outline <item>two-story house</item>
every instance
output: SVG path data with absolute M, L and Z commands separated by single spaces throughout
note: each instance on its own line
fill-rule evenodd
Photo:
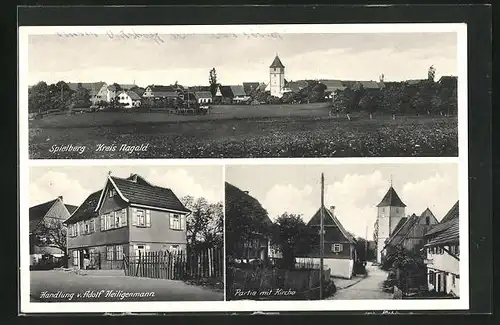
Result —
M 118 99 L 118 102 L 123 105 L 124 105 L 125 108 L 129 108 L 140 107 L 141 105 L 141 98 L 138 94 L 133 91 L 122 91 L 117 95 Z
M 333 206 L 329 209 L 323 206 L 314 215 L 307 224 L 308 227 L 312 227 L 320 236 L 321 210 L 323 210 L 324 242 L 324 266 L 330 268 L 332 276 L 337 277 L 350 279 L 353 274 L 354 263 L 357 261 L 356 240 L 343 226 L 335 214 L 335 207 Z M 297 262 L 312 260 L 315 264 L 319 264 L 320 254 L 320 246 L 317 244 L 307 256 L 295 258 Z
M 430 229 L 425 235 L 426 243 L 425 248 L 427 255 L 426 261 L 428 280 L 428 289 L 444 295 L 460 296 L 460 266 L 459 225 L 459 203 L 458 200 L 441 221 Z
M 70 267 L 83 268 L 87 267 L 104 269 L 115 268 L 120 268 L 124 256 L 136 257 L 141 253 L 152 251 L 172 251 L 185 250 L 187 242 L 186 217 L 190 212 L 170 189 L 153 185 L 136 173 L 127 178 L 120 178 L 108 175 L 103 189 L 92 193 L 74 212 L 69 219 L 64 222 L 68 225 L 68 251 L 70 259 Z
M 34 206 L 29 209 L 29 230 L 30 252 L 30 265 L 34 265 L 45 255 L 56 257 L 60 257 L 65 254 L 64 247 L 64 242 L 66 234 L 66 230 L 63 226 L 63 222 L 70 217 L 71 213 L 78 207 L 72 205 L 64 204 L 62 195 L 53 200 Z

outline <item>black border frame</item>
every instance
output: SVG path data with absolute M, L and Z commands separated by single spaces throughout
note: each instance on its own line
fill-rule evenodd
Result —
M 278 6 L 204 6 L 74 6 L 18 7 L 18 26 L 105 25 L 139 25 L 270 24 L 302 24 L 313 23 L 317 24 L 364 23 L 402 23 L 406 22 L 421 23 L 467 23 L 468 59 L 468 89 L 469 209 L 469 255 L 470 309 L 465 311 L 407 311 L 389 312 L 397 314 L 476 314 L 488 314 L 493 312 L 492 286 L 493 282 L 492 219 L 492 126 L 491 122 L 492 26 L 492 13 L 490 5 L 405 5 L 383 6 L 282 5 Z M 342 311 L 335 314 L 368 314 L 362 311 Z M 329 314 L 333 312 L 299 312 L 302 314 Z M 227 312 L 217 314 L 253 314 L 248 312 Z M 19 177 L 19 157 L 17 157 L 17 171 Z M 289 314 L 298 312 L 281 312 L 278 314 Z M 369 314 L 387 314 L 381 311 Z M 19 223 L 18 225 L 18 246 L 19 244 Z M 208 314 L 206 313 L 187 313 L 191 314 Z

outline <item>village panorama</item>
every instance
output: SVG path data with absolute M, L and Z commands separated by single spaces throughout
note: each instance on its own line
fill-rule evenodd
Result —
M 457 115 L 457 76 L 436 76 L 436 68 L 432 66 L 421 72 L 422 78 L 402 81 L 387 81 L 382 73 L 371 80 L 313 79 L 289 80 L 286 75 L 285 59 L 276 54 L 268 66 L 262 65 L 262 81 L 243 81 L 239 84 L 219 84 L 217 67 L 206 69 L 207 85 L 183 85 L 173 80 L 164 85 L 152 84 L 146 85 L 97 82 L 83 82 L 61 81 L 51 84 L 41 81 L 28 88 L 29 132 L 30 158 L 245 158 L 268 157 L 339 157 L 458 156 Z M 130 150 L 96 150 L 115 146 Z

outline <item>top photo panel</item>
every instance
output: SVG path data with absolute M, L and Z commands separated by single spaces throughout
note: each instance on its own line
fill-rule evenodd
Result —
M 445 24 L 442 29 L 424 24 L 371 25 L 298 25 L 150 26 L 20 27 L 19 46 L 19 109 L 21 149 L 29 152 L 29 159 L 247 158 L 396 157 L 459 157 L 459 133 L 467 130 L 466 76 L 466 35 L 461 35 L 465 25 Z

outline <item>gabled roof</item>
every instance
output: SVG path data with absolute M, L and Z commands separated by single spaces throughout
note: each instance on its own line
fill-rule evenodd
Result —
M 386 243 L 390 241 L 393 236 L 399 232 L 399 231 L 406 222 L 408 219 L 408 217 L 402 217 L 399 221 L 394 230 L 392 234 L 391 233 L 391 237 L 386 240 Z
M 172 86 L 153 85 L 152 85 L 147 87 L 150 87 L 152 92 L 176 92 L 176 89 Z
M 68 87 L 72 90 L 75 91 L 78 89 L 78 85 L 81 84 L 81 86 L 89 91 L 90 91 L 93 89 L 97 91 L 106 83 L 101 81 L 101 82 L 80 83 L 67 83 Z
M 304 80 L 298 80 L 296 81 L 292 81 L 288 82 L 287 87 L 291 89 L 293 92 L 297 92 L 304 88 L 308 87 L 308 81 Z
M 251 94 L 251 92 L 257 89 L 259 89 L 258 88 L 260 84 L 259 82 L 243 82 L 243 87 L 246 94 L 249 95 Z
M 64 223 L 67 224 L 72 224 L 83 220 L 87 220 L 97 216 L 97 212 L 95 210 L 98 202 L 101 195 L 102 189 L 89 195 Z
M 455 218 L 458 218 L 459 216 L 459 201 L 457 201 L 447 213 L 440 222 L 445 222 Z
M 377 206 L 378 207 L 386 207 L 390 206 L 395 207 L 406 207 L 406 206 L 399 197 L 394 188 L 391 186 L 388 191 L 385 195 L 382 200 Z
M 234 96 L 232 92 L 232 90 L 230 86 L 220 86 L 219 88 L 220 92 L 222 95 L 222 97 L 229 98 L 233 98 Z
M 426 236 L 431 236 L 438 233 L 443 231 L 444 230 L 449 227 L 449 223 L 452 222 L 457 222 L 458 224 L 459 216 L 459 202 L 457 201 L 453 206 L 447 213 L 440 222 L 431 228 L 425 235 Z
M 133 175 L 132 178 L 121 178 L 110 176 L 108 178 L 116 189 L 120 196 L 131 204 L 143 205 L 163 209 L 188 213 L 190 212 L 178 198 L 171 189 L 152 185 L 150 184 L 143 178 L 138 175 Z M 98 210 L 102 201 L 102 192 L 96 210 Z
M 270 64 L 270 68 L 280 68 L 282 69 L 286 67 L 282 64 L 282 63 L 277 54 L 271 65 Z
M 141 98 L 136 92 L 132 91 L 126 91 L 126 94 L 133 100 L 140 100 Z
M 345 86 L 343 85 L 341 80 L 334 80 L 322 79 L 318 81 L 327 87 L 326 90 L 331 92 L 338 89 L 342 90 L 345 89 Z
M 417 215 L 414 214 L 409 217 L 404 219 L 406 219 L 406 221 L 398 228 L 400 229 L 395 230 L 391 236 L 387 241 L 385 245 L 386 246 L 392 245 L 395 246 L 401 243 L 407 235 L 413 228 L 418 222 L 419 218 Z
M 244 201 L 246 205 L 254 207 L 259 207 L 255 209 L 252 209 L 252 213 L 259 213 L 255 216 L 262 220 L 264 225 L 269 226 L 273 223 L 269 216 L 267 212 L 262 206 L 258 200 L 252 196 L 246 191 L 244 191 L 233 185 L 225 181 L 225 197 L 228 198 L 240 197 Z
M 195 93 L 198 99 L 199 98 L 212 98 L 212 95 L 210 91 L 199 91 L 195 92 Z
M 237 96 L 245 96 L 247 95 L 245 91 L 243 86 L 241 85 L 232 85 L 228 87 L 232 88 L 231 89 L 232 94 L 236 97 Z
M 439 79 L 438 83 L 442 84 L 445 83 L 450 85 L 455 84 L 456 84 L 458 80 L 457 76 L 443 76 Z
M 77 206 L 67 204 L 65 204 L 65 206 L 69 213 L 71 214 L 79 207 Z
M 319 208 L 318 210 L 309 221 L 307 225 L 310 226 L 318 226 L 321 219 L 321 211 L 323 208 L 324 218 L 324 225 L 333 225 L 337 226 L 345 238 L 349 243 L 355 244 L 356 240 L 352 234 L 346 230 L 338 219 L 332 212 L 332 211 L 323 206 L 323 207 Z
M 433 236 L 425 246 L 432 246 L 450 244 L 459 244 L 459 221 L 457 217 L 446 222 L 444 228 Z
M 29 226 L 30 232 L 34 231 L 35 229 L 51 208 L 58 199 L 55 199 L 50 201 L 34 206 L 29 209 Z

